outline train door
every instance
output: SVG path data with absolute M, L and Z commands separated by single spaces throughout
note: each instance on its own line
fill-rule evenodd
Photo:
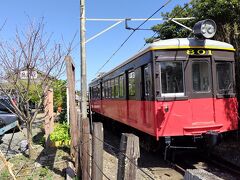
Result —
M 153 114 L 151 114 L 155 111 L 153 110 L 152 97 L 153 97 L 152 90 L 152 79 L 151 75 L 152 71 L 151 64 L 150 64 L 143 66 L 143 98 L 142 96 L 143 102 L 143 106 L 144 120 L 143 124 L 147 126 L 150 125 L 152 118 L 153 120 Z
M 214 110 L 214 98 L 213 83 L 212 64 L 211 58 L 203 58 L 195 57 L 189 59 L 191 63 L 191 78 L 190 82 L 191 86 L 191 95 L 190 102 L 191 100 L 192 118 L 192 125 L 206 125 L 214 123 L 215 119 Z

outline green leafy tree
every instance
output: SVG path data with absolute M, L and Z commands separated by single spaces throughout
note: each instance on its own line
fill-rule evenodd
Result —
M 170 12 L 162 14 L 162 16 L 166 18 L 183 17 L 194 17 L 197 19 L 185 21 L 182 21 L 183 24 L 189 27 L 193 27 L 195 23 L 201 20 L 207 19 L 211 19 L 215 21 L 217 26 L 217 30 L 216 34 L 213 39 L 226 42 L 231 44 L 235 47 L 236 51 L 235 56 L 236 54 L 236 72 L 239 72 L 240 68 L 240 47 L 239 49 L 240 43 L 240 0 L 192 0 L 188 5 L 183 7 L 177 6 Z M 150 43 L 157 39 L 184 38 L 194 35 L 189 31 L 171 21 L 165 21 L 164 23 L 153 26 L 152 29 L 155 33 L 157 37 L 153 37 L 146 39 L 146 43 Z M 239 73 L 236 74 L 238 98 L 240 101 L 240 86 L 237 84 L 240 84 L 240 77 Z
M 65 101 L 66 97 L 66 91 L 67 81 L 65 80 L 55 80 L 53 84 L 53 93 L 54 91 L 53 95 L 54 107 L 55 111 L 58 107 L 63 107 L 63 104 L 67 102 Z
M 192 27 L 197 21 L 205 19 L 212 19 L 216 22 L 217 26 L 217 32 L 213 39 L 224 41 L 233 44 L 238 49 L 240 38 L 239 40 L 240 22 L 240 4 L 239 0 L 192 0 L 183 10 L 183 7 L 177 6 L 170 12 L 162 14 L 162 16 L 166 18 L 181 17 L 195 17 L 195 20 L 189 20 L 182 23 L 187 26 Z M 146 42 L 151 42 L 155 39 L 163 39 L 176 38 L 187 37 L 191 35 L 190 31 L 187 30 L 171 21 L 166 21 L 162 24 L 159 24 L 152 27 L 152 30 L 158 35 L 154 38 L 146 39 Z

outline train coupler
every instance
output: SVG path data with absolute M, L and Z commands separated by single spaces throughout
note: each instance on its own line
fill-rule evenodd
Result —
M 221 137 L 219 133 L 215 131 L 208 131 L 207 133 L 203 135 L 204 139 L 206 143 L 206 146 L 209 148 L 213 147 L 218 144 L 221 140 Z

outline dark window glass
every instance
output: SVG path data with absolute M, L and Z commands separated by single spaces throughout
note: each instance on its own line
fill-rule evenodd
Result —
M 122 74 L 119 78 L 119 97 L 123 97 L 124 95 L 124 77 Z
M 135 90 L 136 92 L 135 85 L 135 72 L 134 71 L 130 71 L 128 74 L 128 90 L 129 96 L 135 96 Z
M 111 90 L 112 94 L 111 92 L 111 97 L 114 98 L 114 91 L 115 93 L 114 86 L 114 79 L 112 79 L 111 82 Z
M 208 62 L 193 62 L 192 65 L 192 73 L 193 87 L 193 91 L 198 92 L 208 92 L 210 91 L 209 74 L 209 66 Z
M 93 96 L 93 87 L 90 87 L 90 97 L 92 100 Z
M 96 96 L 96 89 L 97 88 L 93 87 L 93 97 L 95 100 Z
M 118 98 L 119 96 L 119 77 L 116 77 L 114 81 L 115 82 L 114 86 L 115 85 L 114 89 L 115 91 L 115 97 Z
M 104 82 L 104 90 L 105 98 L 109 97 L 108 96 L 107 91 L 108 93 L 107 88 L 107 82 Z
M 105 90 L 104 83 L 102 83 L 102 98 L 105 98 Z
M 92 95 L 93 93 L 93 98 L 95 98 L 95 87 L 92 87 L 92 93 L 93 91 Z
M 229 62 L 221 62 L 216 64 L 217 80 L 218 93 L 226 93 L 230 91 L 233 91 L 233 79 L 232 64 Z
M 100 99 L 101 98 L 101 94 L 100 83 L 97 87 L 97 98 Z
M 149 96 L 150 94 L 151 88 L 151 84 L 150 71 L 150 67 L 149 66 L 145 66 L 144 69 L 144 90 L 145 96 Z
M 183 74 L 182 62 L 160 62 L 161 76 L 162 95 L 163 97 L 164 95 L 162 94 L 173 93 L 174 96 L 176 93 L 182 93 L 178 95 L 184 95 Z
M 109 79 L 108 84 L 108 98 L 111 98 L 111 83 Z

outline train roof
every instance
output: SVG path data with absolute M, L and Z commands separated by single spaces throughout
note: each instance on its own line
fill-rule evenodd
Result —
M 150 44 L 148 47 L 136 54 L 132 57 L 122 63 L 113 69 L 106 73 L 102 73 L 104 74 L 92 80 L 91 84 L 93 81 L 98 80 L 114 71 L 119 68 L 130 62 L 136 58 L 142 55 L 147 52 L 155 50 L 167 50 L 174 49 L 172 50 L 181 49 L 198 48 L 215 49 L 220 50 L 235 51 L 234 47 L 231 44 L 219 41 L 207 39 L 202 39 L 204 40 L 193 38 L 173 38 L 175 39 L 159 40 Z
M 223 42 L 214 40 L 206 39 L 200 40 L 202 39 L 188 38 L 174 38 L 176 39 L 160 40 L 155 42 L 149 45 L 148 50 L 160 49 L 176 49 L 195 48 L 207 48 L 212 49 L 229 50 L 233 51 L 235 50 L 233 46 L 230 44 Z

